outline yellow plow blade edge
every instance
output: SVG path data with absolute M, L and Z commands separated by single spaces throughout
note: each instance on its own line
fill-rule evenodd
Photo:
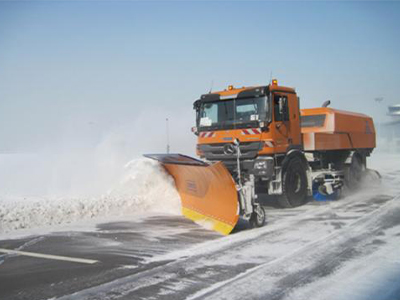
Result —
M 178 154 L 153 154 L 144 156 L 157 160 L 162 163 L 167 172 L 173 176 L 177 190 L 181 198 L 182 212 L 184 216 L 206 227 L 221 233 L 227 235 L 232 231 L 239 219 L 239 205 L 237 192 L 234 181 L 229 172 L 221 162 L 210 165 L 196 159 Z

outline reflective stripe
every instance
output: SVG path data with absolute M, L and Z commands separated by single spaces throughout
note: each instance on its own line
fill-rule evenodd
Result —
M 215 137 L 215 132 L 201 132 L 200 135 L 200 137 L 205 138 Z
M 242 135 L 248 135 L 257 134 L 261 134 L 261 130 L 258 128 L 252 128 L 250 129 L 243 129 L 241 132 Z
M 230 224 L 226 222 L 217 219 L 209 216 L 206 216 L 194 210 L 184 207 L 182 207 L 182 214 L 186 217 L 203 226 L 207 228 L 207 227 L 224 235 L 228 235 L 233 229 L 235 226 L 235 224 Z M 238 207 L 238 212 L 239 210 L 239 205 Z

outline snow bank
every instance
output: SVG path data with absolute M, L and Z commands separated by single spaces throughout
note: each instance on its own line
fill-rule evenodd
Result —
M 99 197 L 80 198 L 60 197 L 55 198 L 49 197 L 38 197 L 33 199 L 19 198 L 6 198 L 0 199 L 0 233 L 8 232 L 13 230 L 66 223 L 100 217 L 118 216 L 147 213 L 157 213 L 180 214 L 180 198 L 175 188 L 173 180 L 157 162 L 143 158 L 133 160 L 126 165 L 122 177 L 106 194 Z

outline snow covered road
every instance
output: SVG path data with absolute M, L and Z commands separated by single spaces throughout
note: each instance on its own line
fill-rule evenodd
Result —
M 296 210 L 270 210 L 270 223 L 266 227 L 255 230 L 241 230 L 230 236 L 224 237 L 202 229 L 180 217 L 149 217 L 137 222 L 117 222 L 99 225 L 97 230 L 82 232 L 74 231 L 0 242 L 0 247 L 100 260 L 99 264 L 91 266 L 19 256 L 3 256 L 3 263 L 0 267 L 1 292 L 4 299 L 115 299 L 296 299 L 334 299 L 363 299 L 396 299 L 392 295 L 400 296 L 400 258 L 398 250 L 400 243 L 400 199 L 379 195 L 357 201 L 347 201 L 321 204 L 313 203 Z M 388 293 L 372 298 L 365 297 L 382 290 Z
M 0 241 L 0 248 L 94 260 L 100 261 L 92 265 L 28 257 L 21 255 L 0 254 L 0 299 L 7 299 L 336 299 L 369 299 L 373 300 L 400 299 L 400 200 L 399 196 L 400 176 L 399 160 L 388 161 L 380 160 L 370 166 L 381 171 L 383 176 L 383 185 L 366 187 L 363 191 L 335 202 L 311 202 L 304 206 L 294 209 L 277 209 L 269 207 L 267 211 L 268 221 L 265 227 L 251 230 L 242 222 L 231 236 L 224 237 L 206 230 L 179 216 L 173 215 L 148 215 L 135 219 L 120 218 L 83 226 L 78 224 L 68 227 L 62 226 L 53 232 L 23 236 L 5 234 Z

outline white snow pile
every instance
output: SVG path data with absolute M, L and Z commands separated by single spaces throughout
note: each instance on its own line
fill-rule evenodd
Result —
M 180 199 L 175 187 L 173 180 L 157 162 L 142 158 L 133 160 L 126 165 L 122 178 L 107 194 L 99 197 L 73 197 L 60 197 L 54 198 L 50 197 L 30 198 L 18 198 L 0 199 L 0 233 L 8 232 L 19 229 L 68 223 L 94 218 L 149 213 L 157 213 L 180 214 Z

